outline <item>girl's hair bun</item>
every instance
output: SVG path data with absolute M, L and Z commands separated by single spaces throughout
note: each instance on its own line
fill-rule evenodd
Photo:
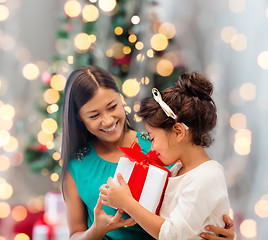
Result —
M 212 101 L 211 97 L 213 92 L 213 86 L 211 82 L 202 75 L 198 73 L 194 72 L 195 73 L 184 73 L 180 74 L 179 78 L 175 85 L 180 88 L 180 91 L 189 96 L 198 97 L 199 99 Z

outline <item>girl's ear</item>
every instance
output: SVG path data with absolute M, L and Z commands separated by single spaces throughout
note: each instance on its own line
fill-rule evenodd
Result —
M 186 134 L 186 131 L 183 125 L 182 124 L 177 122 L 173 127 L 173 131 L 177 134 L 176 135 L 179 139 L 183 139 Z

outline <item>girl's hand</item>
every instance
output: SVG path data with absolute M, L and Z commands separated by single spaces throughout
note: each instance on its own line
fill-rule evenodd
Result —
M 100 188 L 100 197 L 102 200 L 103 204 L 111 206 L 116 208 L 125 210 L 125 207 L 133 198 L 130 190 L 129 187 L 124 180 L 120 172 L 117 176 L 118 181 L 120 184 L 120 186 L 116 185 L 111 177 L 108 180 L 107 185 L 102 185 Z
M 103 204 L 100 198 L 99 198 L 95 208 L 94 211 L 94 222 L 92 226 L 95 230 L 95 234 L 98 235 L 104 235 L 109 232 L 116 229 L 121 227 L 132 226 L 136 224 L 136 223 L 132 218 L 126 219 L 120 219 L 122 215 L 123 211 L 119 209 L 115 215 L 116 216 L 107 215 L 103 209 L 102 210 Z
M 208 233 L 201 233 L 201 235 L 202 239 L 219 240 L 224 240 L 228 239 L 229 240 L 233 240 L 235 236 L 233 220 L 229 218 L 229 216 L 224 214 L 223 219 L 225 223 L 225 228 L 216 227 L 211 225 L 206 226 L 205 229 L 208 231 L 210 231 L 221 235 L 222 237 L 215 236 Z

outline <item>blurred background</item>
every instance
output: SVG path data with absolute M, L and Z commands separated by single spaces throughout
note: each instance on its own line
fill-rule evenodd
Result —
M 114 75 L 121 91 L 126 110 L 132 123 L 137 130 L 145 130 L 136 113 L 139 109 L 140 99 L 150 95 L 152 86 L 162 89 L 173 84 L 182 71 L 196 71 L 206 75 L 214 84 L 214 97 L 218 110 L 218 121 L 214 136 L 216 141 L 207 151 L 224 166 L 231 204 L 230 216 L 234 219 L 236 235 L 236 239 L 264 240 L 268 238 L 268 146 L 266 142 L 268 131 L 266 124 L 268 117 L 268 1 L 228 0 L 168 0 L 88 0 L 45 0 L 0 0 L 0 240 L 24 240 L 63 239 L 68 239 L 68 233 L 60 191 L 59 175 L 61 164 L 60 154 L 61 126 L 60 119 L 63 89 L 68 75 L 74 68 L 89 64 L 99 65 Z

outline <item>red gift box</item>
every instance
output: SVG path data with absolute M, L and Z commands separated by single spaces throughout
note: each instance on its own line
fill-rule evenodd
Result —
M 119 182 L 117 180 L 116 174 L 120 172 L 125 180 L 129 186 L 133 197 L 144 207 L 148 210 L 154 213 L 158 214 L 160 209 L 163 197 L 164 192 L 166 188 L 167 183 L 170 176 L 170 171 L 164 167 L 164 165 L 158 158 L 156 153 L 152 151 L 148 152 L 146 155 L 142 153 L 139 145 L 135 141 L 130 148 L 119 147 L 121 151 L 125 154 L 126 158 L 122 157 L 119 161 L 115 174 L 114 179 L 115 184 L 119 185 Z

